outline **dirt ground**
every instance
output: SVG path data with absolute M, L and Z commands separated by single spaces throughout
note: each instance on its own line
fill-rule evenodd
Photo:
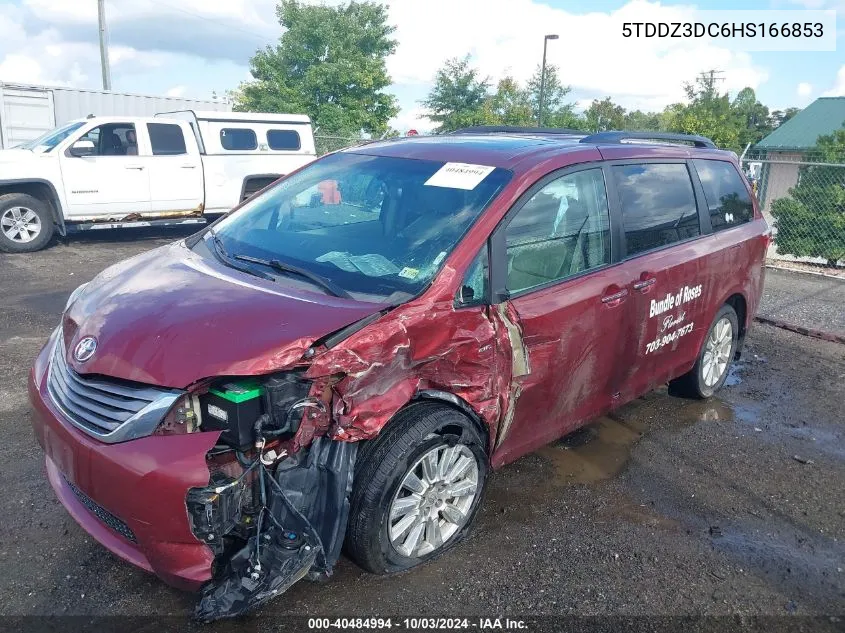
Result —
M 252 618 L 345 615 L 704 615 L 844 616 L 845 604 L 845 347 L 757 324 L 749 335 L 744 357 L 717 398 L 704 402 L 680 399 L 661 389 L 597 421 L 584 431 L 526 457 L 494 474 L 473 536 L 453 552 L 417 570 L 388 578 L 368 575 L 344 558 L 328 584 L 300 583 Z M 175 238 L 174 233 L 84 236 L 33 255 L 0 256 L 0 424 L 5 440 L 0 446 L 3 491 L 0 495 L 0 615 L 173 615 L 186 618 L 195 600 L 110 555 L 79 528 L 58 503 L 45 478 L 42 456 L 31 431 L 25 385 L 29 365 L 55 325 L 69 293 L 109 264 Z

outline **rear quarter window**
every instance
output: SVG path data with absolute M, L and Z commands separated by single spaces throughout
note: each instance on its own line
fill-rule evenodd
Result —
M 724 230 L 750 221 L 753 217 L 753 204 L 746 187 L 734 165 L 730 162 L 704 159 L 695 159 L 693 162 L 701 183 L 710 216 L 711 225 L 714 232 Z
M 224 150 L 231 151 L 249 151 L 256 150 L 258 146 L 256 133 L 253 129 L 233 128 L 225 128 L 220 130 L 220 142 Z
M 294 130 L 268 130 L 267 135 L 268 146 L 272 150 L 299 150 L 301 147 L 301 141 L 299 133 Z
M 627 255 L 632 255 L 677 243 L 700 235 L 700 224 L 693 187 L 689 172 L 685 163 L 638 163 L 613 166 L 613 171 L 621 203 Z

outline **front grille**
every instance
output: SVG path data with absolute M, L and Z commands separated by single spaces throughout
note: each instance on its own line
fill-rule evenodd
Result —
M 120 519 L 98 504 L 89 497 L 65 477 L 63 476 L 65 482 L 80 502 L 105 525 L 125 538 L 133 543 L 137 543 L 136 537 L 130 527 Z
M 47 387 L 51 398 L 72 424 L 105 442 L 116 442 L 149 435 L 163 418 L 166 412 L 183 392 L 158 388 L 112 378 L 83 376 L 75 372 L 66 362 L 62 337 L 58 336 L 49 372 Z

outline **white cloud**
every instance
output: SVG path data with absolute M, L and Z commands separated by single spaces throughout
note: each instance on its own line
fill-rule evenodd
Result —
M 171 88 L 164 94 L 169 97 L 181 97 L 185 95 L 186 89 L 185 85 L 179 85 Z
M 845 66 L 842 66 L 839 70 L 833 86 L 831 89 L 823 93 L 822 96 L 830 97 L 831 96 L 845 96 Z
M 494 80 L 508 73 L 523 81 L 532 74 L 541 60 L 544 34 L 557 33 L 561 38 L 548 44 L 548 62 L 559 66 L 562 79 L 580 93 L 590 97 L 612 96 L 614 100 L 628 107 L 659 109 L 683 97 L 682 84 L 700 72 L 714 67 L 725 71 L 722 88 L 734 91 L 746 86 L 756 88 L 767 79 L 767 73 L 752 62 L 750 55 L 704 42 L 660 39 L 624 40 L 621 35 L 621 22 L 683 21 L 695 13 L 693 8 L 633 0 L 615 12 L 578 15 L 529 0 L 495 0 L 460 2 L 453 0 L 428 0 L 424 2 L 397 2 L 390 6 L 390 17 L 397 26 L 398 51 L 387 63 L 395 82 L 429 82 L 446 58 L 471 54 L 473 63 Z
M 398 116 L 391 120 L 390 125 L 403 134 L 412 129 L 416 129 L 418 132 L 429 131 L 433 129 L 436 125 L 425 116 L 425 109 L 419 106 L 415 107 L 403 108 L 400 112 Z
M 735 92 L 745 86 L 757 88 L 767 79 L 767 70 L 754 63 L 750 55 L 706 42 L 658 39 L 622 40 L 621 22 L 682 21 L 695 13 L 692 6 L 666 6 L 656 1 L 632 0 L 614 12 L 579 14 L 541 4 L 542 0 L 395 0 L 389 7 L 390 22 L 397 26 L 398 52 L 388 60 L 388 68 L 396 85 L 429 85 L 445 59 L 470 53 L 474 64 L 495 81 L 507 73 L 524 82 L 542 59 L 543 34 L 557 33 L 561 38 L 548 44 L 548 61 L 559 66 L 562 79 L 574 87 L 573 98 L 585 102 L 609 96 L 626 107 L 656 110 L 683 98 L 682 83 L 713 67 L 726 71 L 720 88 Z M 129 89 L 133 73 L 156 70 L 171 87 L 207 85 L 208 92 L 237 87 L 216 85 L 213 72 L 200 78 L 185 71 L 185 60 L 228 60 L 247 70 L 248 59 L 258 47 L 275 42 L 281 31 L 275 16 L 275 0 L 111 0 L 107 3 L 114 85 Z M 99 87 L 99 53 L 96 38 L 96 2 L 73 0 L 23 0 L 22 6 L 6 5 L 0 18 L 0 80 Z M 417 102 L 402 102 L 403 110 L 393 125 L 399 129 L 430 126 Z
M 797 86 L 797 91 L 798 96 L 803 97 L 808 97 L 812 93 L 813 89 L 812 83 L 804 82 L 800 82 Z

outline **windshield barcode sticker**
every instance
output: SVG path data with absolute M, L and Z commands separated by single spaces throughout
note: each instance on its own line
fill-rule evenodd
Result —
M 496 168 L 489 166 L 448 162 L 426 181 L 424 185 L 467 190 L 473 190 L 488 175 Z

